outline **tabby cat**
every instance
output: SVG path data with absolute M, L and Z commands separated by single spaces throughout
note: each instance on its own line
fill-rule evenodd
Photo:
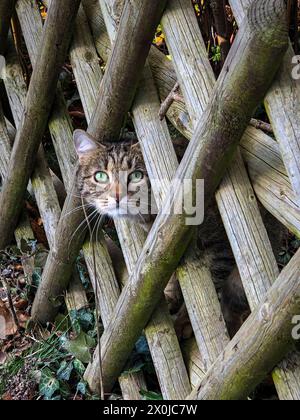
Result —
M 84 131 L 77 129 L 74 133 L 75 147 L 79 158 L 78 181 L 78 188 L 84 200 L 101 214 L 109 215 L 112 219 L 126 217 L 144 225 L 150 225 L 155 216 L 156 210 L 150 199 L 151 194 L 150 181 L 139 144 L 130 142 L 121 142 L 105 144 L 100 144 Z M 248 305 L 243 290 L 230 245 L 215 201 L 214 200 L 205 213 L 205 221 L 199 228 L 199 233 L 197 237 L 197 252 L 203 263 L 209 268 L 218 291 L 223 291 L 223 310 L 226 316 L 232 335 L 238 327 L 236 319 L 232 314 L 243 314 L 248 311 Z M 181 160 L 188 142 L 183 139 L 176 139 L 174 145 L 179 161 Z M 275 228 L 277 236 L 273 243 L 279 244 L 278 235 L 281 229 Z M 274 229 L 274 218 L 270 225 Z

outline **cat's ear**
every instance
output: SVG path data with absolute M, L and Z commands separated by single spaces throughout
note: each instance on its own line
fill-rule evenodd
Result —
M 82 130 L 78 129 L 74 131 L 73 138 L 76 151 L 79 157 L 81 157 L 98 149 L 100 147 L 99 146 L 95 140 L 86 132 Z

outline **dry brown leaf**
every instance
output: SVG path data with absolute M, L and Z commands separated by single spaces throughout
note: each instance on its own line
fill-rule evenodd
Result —
M 2 365 L 6 362 L 7 358 L 7 354 L 1 351 L 0 352 L 0 365 Z
M 13 400 L 13 399 L 10 393 L 9 392 L 5 393 L 2 397 L 2 400 L 5 401 L 9 401 Z
M 24 299 L 19 299 L 18 301 L 14 302 L 14 305 L 17 310 L 25 310 L 28 306 L 28 301 Z
M 17 332 L 17 327 L 14 322 L 13 317 L 10 311 L 6 306 L 2 300 L 0 300 L 0 339 L 4 339 L 8 336 L 13 335 Z

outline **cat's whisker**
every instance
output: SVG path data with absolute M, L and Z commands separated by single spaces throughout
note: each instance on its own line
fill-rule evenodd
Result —
M 80 198 L 80 199 L 84 196 L 75 194 L 68 193 L 68 195 L 69 195 L 76 198 Z
M 93 238 L 95 231 L 96 233 L 95 238 L 96 242 L 98 240 L 99 228 L 102 226 L 106 216 L 100 213 L 96 221 L 92 231 L 91 230 L 90 224 L 89 223 L 90 237 L 90 245 L 92 251 Z
M 92 232 L 90 232 L 90 245 L 92 245 L 93 239 L 93 235 L 98 223 L 101 218 L 101 214 L 99 214 L 97 219 L 94 225 Z
M 99 238 L 99 231 L 101 224 L 101 217 L 98 221 L 97 226 L 96 235 L 95 240 L 96 238 L 96 242 Z
M 96 240 L 98 239 L 99 231 L 102 227 L 106 218 L 106 215 L 102 214 L 100 219 L 99 220 L 96 233 Z
M 84 207 L 88 209 L 88 208 L 92 208 L 94 207 L 90 204 L 86 204 L 88 205 L 82 205 L 75 208 L 63 215 L 62 218 L 64 218 L 71 215 L 76 212 L 80 210 L 83 210 Z
M 86 222 L 87 224 L 89 220 L 92 216 L 94 220 L 94 218 L 97 213 L 98 213 L 97 209 L 93 211 L 89 217 L 88 215 L 88 221 L 86 218 L 81 222 L 72 235 L 72 237 L 70 239 L 68 247 L 68 251 L 69 253 L 70 246 L 75 236 L 79 230 L 83 227 Z M 81 235 L 83 231 L 79 234 Z

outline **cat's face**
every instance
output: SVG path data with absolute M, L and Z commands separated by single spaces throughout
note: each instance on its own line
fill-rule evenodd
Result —
M 87 203 L 93 206 L 100 214 L 107 215 L 113 218 L 132 218 L 141 223 L 148 223 L 151 211 L 151 194 L 150 183 L 142 155 L 139 145 L 125 142 L 110 144 L 99 144 L 92 137 L 82 130 L 76 130 L 74 133 L 74 140 L 75 146 L 79 159 L 79 168 L 77 176 L 78 189 L 81 195 Z

